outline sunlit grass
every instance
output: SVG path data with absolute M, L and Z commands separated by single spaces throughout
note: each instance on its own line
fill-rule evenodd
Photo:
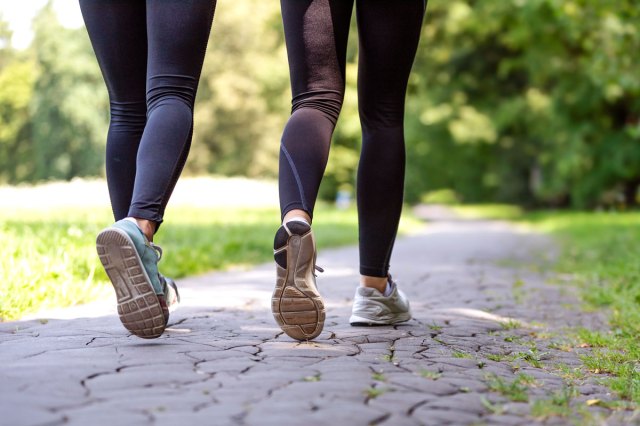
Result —
M 512 220 L 536 230 L 547 232 L 555 236 L 561 245 L 562 251 L 554 268 L 581 288 L 583 299 L 591 309 L 606 309 L 610 314 L 610 332 L 591 332 L 581 331 L 577 333 L 581 344 L 597 347 L 591 355 L 583 357 L 585 367 L 593 373 L 612 375 L 606 382 L 621 398 L 640 403 L 640 324 L 640 232 L 640 212 L 588 212 L 554 211 L 525 212 L 517 206 L 491 204 L 487 205 L 459 205 L 449 206 L 460 216 L 466 218 L 499 219 Z
M 640 292 L 640 212 L 615 213 L 603 212 L 594 213 L 576 212 L 548 213 L 550 212 L 528 214 L 526 218 L 539 229 L 551 232 L 559 238 L 563 248 L 557 267 L 559 271 L 572 277 L 572 281 L 583 289 L 583 298 L 593 309 L 607 309 L 610 314 L 610 331 L 604 334 L 580 332 L 579 337 L 583 344 L 600 347 L 583 360 L 591 372 L 613 374 L 609 382 L 611 388 L 624 398 L 640 403 Z
M 0 305 L 0 319 L 9 320 L 45 308 L 69 306 L 111 296 L 112 289 L 95 253 L 95 238 L 98 232 L 112 222 L 110 209 L 94 208 L 86 209 L 56 208 L 42 211 L 0 209 Z M 273 236 L 279 222 L 279 211 L 274 208 L 260 208 L 252 209 L 244 207 L 190 208 L 180 206 L 169 210 L 155 241 L 164 248 L 165 254 L 161 262 L 161 270 L 165 275 L 177 278 L 204 273 L 208 271 L 247 267 L 272 260 Z M 357 216 L 355 209 L 341 210 L 321 205 L 316 209 L 314 227 L 319 249 L 357 243 Z M 417 221 L 408 217 L 403 219 L 402 232 L 417 226 Z
M 523 209 L 515 205 L 503 204 L 462 204 L 449 206 L 459 217 L 470 219 L 484 219 L 507 220 L 514 220 L 522 217 L 524 213 Z
M 640 404 L 640 212 L 590 212 L 548 211 L 523 213 L 516 207 L 488 205 L 454 207 L 459 214 L 469 217 L 485 217 L 515 220 L 555 236 L 563 248 L 555 266 L 556 270 L 582 289 L 582 297 L 591 309 L 606 309 L 610 314 L 610 331 L 600 332 L 587 332 L 582 330 L 577 333 L 580 343 L 598 348 L 590 355 L 583 358 L 586 368 L 593 373 L 612 375 L 607 381 L 612 390 L 616 391 L 620 397 Z

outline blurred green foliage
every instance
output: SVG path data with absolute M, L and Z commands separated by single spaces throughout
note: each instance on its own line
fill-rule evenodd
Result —
M 637 187 L 640 180 L 640 10 L 633 0 L 535 0 L 434 2 L 429 6 L 427 23 L 415 67 L 408 101 L 407 130 L 409 149 L 408 197 L 414 200 L 425 189 L 452 188 L 467 201 L 490 201 L 584 207 L 615 202 L 617 197 L 625 195 L 627 203 L 635 203 Z
M 408 158 L 406 201 L 415 202 L 430 191 L 449 189 L 465 202 L 489 201 L 536 205 L 587 207 L 620 203 L 635 204 L 640 175 L 640 10 L 633 0 L 457 0 L 430 4 L 408 92 L 406 131 Z M 16 182 L 101 175 L 108 114 L 107 94 L 84 29 L 72 30 L 61 27 L 49 6 L 34 21 L 35 38 L 29 50 L 15 51 L 10 47 L 8 26 L 0 20 L 0 182 Z M 219 2 L 197 97 L 195 139 L 185 173 L 263 176 L 276 175 L 279 140 L 291 106 L 288 71 L 278 2 Z M 354 21 L 348 50 L 346 97 L 320 196 L 331 200 L 339 189 L 353 191 L 360 141 L 356 86 L 357 58 L 357 32 Z

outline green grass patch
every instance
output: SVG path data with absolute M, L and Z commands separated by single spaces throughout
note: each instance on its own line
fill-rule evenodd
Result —
M 468 353 L 463 351 L 454 350 L 451 355 L 455 358 L 464 358 L 466 359 L 473 358 L 471 354 Z
M 83 209 L 57 208 L 48 210 L 0 210 L 0 278 L 0 320 L 11 320 L 42 309 L 69 306 L 111 296 L 112 290 L 95 252 L 95 237 L 100 230 L 113 222 L 110 209 Z M 271 208 L 196 208 L 176 207 L 167 211 L 165 220 L 154 241 L 163 247 L 165 254 L 160 264 L 161 271 L 167 276 L 178 278 L 212 271 L 247 267 L 272 260 L 273 236 L 279 224 L 279 210 Z M 314 229 L 319 249 L 358 243 L 356 209 L 340 210 L 320 204 L 315 213 Z M 420 225 L 417 220 L 405 215 L 401 227 L 401 234 Z
M 306 375 L 303 379 L 304 382 L 317 382 L 321 380 L 321 375 L 319 372 L 318 374 L 307 376 Z
M 508 320 L 503 322 L 500 322 L 500 326 L 501 326 L 503 330 L 511 330 L 520 328 L 522 325 L 519 321 L 511 319 Z
M 389 391 L 389 390 L 390 389 L 379 387 L 372 386 L 366 389 L 365 389 L 364 393 L 367 399 L 374 399 L 384 394 Z
M 575 417 L 578 412 L 584 411 L 570 405 L 572 399 L 578 395 L 577 391 L 571 387 L 566 387 L 552 393 L 551 398 L 535 400 L 531 408 L 531 415 L 537 419 L 543 420 L 552 417 Z M 583 415 L 585 413 L 578 413 Z
M 459 205 L 449 206 L 459 217 L 470 219 L 484 219 L 507 220 L 514 220 L 522 218 L 524 214 L 523 209 L 517 206 L 505 204 L 482 204 L 478 205 L 468 204 L 463 204 Z
M 507 410 L 507 406 L 503 404 L 497 403 L 499 402 L 493 403 L 483 396 L 481 396 L 480 399 L 481 403 L 486 410 L 490 413 L 496 415 L 500 415 L 504 414 Z
M 492 361 L 497 362 L 501 362 L 511 360 L 509 356 L 510 355 L 498 354 L 486 354 L 486 358 Z
M 578 345 L 582 344 L 597 348 L 591 355 L 582 359 L 591 372 L 610 375 L 604 382 L 622 398 L 632 401 L 634 408 L 640 404 L 640 212 L 593 212 L 547 211 L 525 213 L 518 207 L 503 205 L 464 205 L 452 207 L 462 217 L 513 220 L 537 230 L 547 232 L 555 236 L 561 244 L 562 252 L 554 267 L 561 274 L 563 286 L 567 283 L 580 286 L 586 310 L 607 310 L 610 314 L 610 332 L 578 330 Z M 550 400 L 536 402 L 534 411 L 542 417 L 562 414 L 566 407 L 562 402 L 562 395 L 557 395 Z M 524 359 L 533 365 L 540 366 L 540 359 L 535 352 L 516 354 L 516 358 Z
M 511 381 L 506 380 L 494 374 L 487 375 L 487 385 L 490 390 L 499 393 L 514 402 L 527 402 L 529 399 L 528 391 L 530 387 L 536 385 L 535 379 L 531 376 L 521 373 L 520 373 Z
M 419 373 L 421 377 L 435 381 L 442 377 L 442 373 L 437 371 L 423 369 L 419 371 Z
M 372 374 L 372 379 L 375 381 L 379 381 L 384 382 L 387 380 L 383 373 L 379 372 L 375 372 L 373 373 Z
M 581 286 L 583 297 L 590 309 L 607 309 L 610 314 L 611 332 L 578 330 L 578 338 L 581 343 L 599 349 L 583 359 L 589 370 L 595 373 L 605 373 L 613 376 L 605 382 L 622 397 L 640 404 L 640 212 L 610 213 L 559 212 L 530 213 L 525 218 L 539 229 L 547 231 L 558 237 L 564 249 L 556 267 L 572 283 Z

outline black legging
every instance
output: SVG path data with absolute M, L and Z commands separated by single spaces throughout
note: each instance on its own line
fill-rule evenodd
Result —
M 79 0 L 83 17 L 109 92 L 111 117 L 106 148 L 106 167 L 108 186 L 115 220 L 129 216 L 161 223 L 167 203 L 185 163 L 190 146 L 193 127 L 193 109 L 196 92 L 213 18 L 216 0 Z
M 356 0 L 356 10 L 359 33 L 358 97 L 363 139 L 357 178 L 357 193 L 360 245 L 360 274 L 386 278 L 402 208 L 404 183 L 405 157 L 403 126 L 406 86 L 418 44 L 426 5 L 425 0 Z M 281 143 L 279 175 L 281 216 L 294 209 L 302 209 L 312 216 L 318 190 L 327 162 L 331 137 L 341 109 L 345 86 L 346 51 L 353 0 L 281 0 L 282 11 L 290 69 L 293 100 L 292 114 L 284 130 Z

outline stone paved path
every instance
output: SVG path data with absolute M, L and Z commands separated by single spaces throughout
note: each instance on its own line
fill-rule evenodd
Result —
M 579 325 L 602 327 L 602 319 L 578 312 L 575 296 L 561 286 L 548 284 L 536 265 L 554 249 L 549 240 L 502 223 L 441 221 L 430 224 L 422 233 L 398 241 L 392 266 L 402 289 L 410 296 L 415 319 L 401 327 L 351 328 L 347 322 L 356 282 L 357 250 L 350 248 L 321 252 L 318 263 L 327 270 L 318 280 L 328 308 L 326 329 L 315 342 L 297 343 L 281 333 L 270 315 L 269 306 L 274 270 L 269 264 L 247 272 L 218 273 L 180 281 L 184 305 L 172 315 L 172 325 L 160 339 L 147 341 L 128 335 L 113 314 L 111 305 L 92 304 L 89 311 L 66 310 L 67 317 L 80 312 L 88 318 L 36 320 L 0 323 L 0 425 L 114 425 L 137 424 L 169 425 L 200 424 L 233 425 L 330 425 L 551 424 L 625 424 L 640 421 L 629 412 L 611 412 L 594 402 L 613 398 L 594 378 L 580 378 L 578 355 L 590 349 L 574 347 L 557 334 L 565 327 Z M 568 418 L 550 415 L 568 411 Z

